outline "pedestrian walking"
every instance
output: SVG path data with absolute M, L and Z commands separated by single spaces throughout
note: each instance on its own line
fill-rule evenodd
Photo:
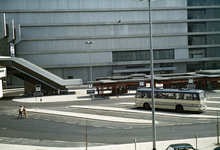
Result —
M 18 111 L 19 111 L 18 119 L 21 115 L 21 119 L 22 118 L 22 114 L 23 108 L 24 107 L 20 106 Z
M 26 118 L 27 114 L 27 111 L 25 105 L 23 109 L 24 118 Z

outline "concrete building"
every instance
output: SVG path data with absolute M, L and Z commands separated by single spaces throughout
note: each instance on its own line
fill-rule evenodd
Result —
M 82 79 L 84 83 L 90 80 L 90 64 L 92 67 L 92 81 L 97 77 L 126 75 L 138 73 L 150 74 L 150 56 L 149 33 L 148 2 L 139 2 L 135 0 L 40 0 L 1 0 L 0 5 L 0 13 L 5 15 L 7 25 L 11 24 L 18 28 L 15 32 L 17 38 L 10 40 L 7 38 L 0 38 L 0 56 L 9 56 L 9 42 L 15 44 L 15 56 L 24 59 L 33 63 L 64 79 Z M 220 0 L 158 0 L 151 2 L 152 18 L 152 26 L 155 74 L 168 73 L 183 73 L 203 69 L 220 69 Z M 94 41 L 94 44 L 86 44 L 86 41 Z M 12 78 L 8 78 L 8 82 L 12 84 Z

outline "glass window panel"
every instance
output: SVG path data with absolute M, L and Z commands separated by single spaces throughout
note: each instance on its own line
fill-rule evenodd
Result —
M 206 25 L 206 31 L 220 31 L 220 21 L 216 21 L 218 22 L 207 22 Z
M 159 60 L 160 58 L 160 56 L 159 51 L 153 51 L 153 59 L 155 60 Z
M 220 47 L 215 47 L 217 48 L 208 48 L 207 51 L 207 57 L 220 57 Z
M 160 67 L 173 67 L 173 64 L 171 63 L 164 63 L 160 64 Z
M 138 51 L 136 52 L 137 60 L 137 61 L 146 60 L 145 55 L 146 57 L 146 51 Z
M 146 60 L 150 60 L 150 51 L 127 51 L 123 52 L 113 52 L 113 62 L 128 61 L 135 61 Z M 174 50 L 155 50 L 153 51 L 154 55 L 154 59 L 156 60 L 163 59 L 174 59 Z
M 202 6 L 206 5 L 206 0 L 187 0 L 187 6 Z
M 150 57 L 150 51 L 146 51 L 146 60 L 150 60 L 151 55 Z
M 210 10 L 210 8 L 206 10 L 207 14 L 207 18 L 209 19 L 210 18 L 220 18 L 220 9 L 218 8 L 211 8 Z
M 197 70 L 204 69 L 203 66 L 204 66 L 203 62 L 194 62 L 196 63 L 192 62 L 194 63 L 188 63 L 187 66 L 187 72 L 195 72 Z
M 197 6 L 212 5 L 220 5 L 220 1 L 218 0 L 187 0 L 187 6 Z
M 206 22 L 191 22 L 193 23 L 188 23 L 188 32 L 205 32 L 206 30 Z
M 206 17 L 206 9 L 192 9 L 188 10 L 188 19 L 205 19 Z
M 205 45 L 206 43 L 206 35 L 190 35 L 192 36 L 188 36 L 188 45 Z
M 220 39 L 220 35 L 216 34 L 210 35 L 212 34 L 206 36 L 207 38 L 207 44 L 211 44 L 209 45 L 216 44 L 220 44 L 220 40 L 218 39 Z
M 189 49 L 189 58 L 202 58 L 206 57 L 206 49 Z

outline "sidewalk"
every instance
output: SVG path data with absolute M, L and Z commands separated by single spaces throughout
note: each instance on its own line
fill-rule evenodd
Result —
M 74 101 L 78 101 L 95 100 L 100 100 L 122 98 L 134 98 L 134 91 L 129 94 L 125 94 L 118 96 L 105 96 L 105 98 L 102 98 L 104 97 L 98 95 L 98 93 L 95 94 L 93 99 L 89 94 L 86 94 L 86 90 L 75 90 L 76 94 L 59 95 L 55 95 L 39 97 L 18 97 L 11 99 L 16 102 L 29 103 L 40 103 L 38 102 L 45 103 L 62 102 Z
M 136 149 L 135 149 L 135 145 L 134 143 L 128 144 L 112 145 L 100 146 L 88 147 L 87 149 L 89 150 L 152 150 L 152 147 L 153 143 L 152 142 L 140 143 L 139 144 L 137 140 L 136 147 Z M 9 150 L 27 150 L 25 149 L 32 150 L 85 150 L 85 147 L 70 147 L 66 148 L 54 147 L 46 147 L 34 146 L 18 145 L 4 144 L 0 144 L 0 149 Z M 219 146 L 215 145 L 215 144 L 217 140 L 216 137 L 209 137 L 207 138 L 198 138 L 197 143 L 197 148 L 200 150 L 212 150 Z M 187 143 L 191 144 L 195 149 L 196 147 L 196 139 L 180 139 L 182 140 L 177 140 L 161 141 L 157 141 L 156 144 L 156 149 L 159 150 L 165 150 L 170 144 L 181 143 Z

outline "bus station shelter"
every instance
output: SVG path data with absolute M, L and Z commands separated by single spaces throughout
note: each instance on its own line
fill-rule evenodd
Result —
M 217 89 L 219 88 L 220 76 L 220 70 L 199 70 L 199 71 L 187 73 L 167 74 L 158 74 L 154 75 L 154 86 L 156 89 L 156 84 L 162 84 L 164 89 L 170 88 L 177 89 L 181 88 L 185 88 L 188 84 L 189 83 L 189 79 L 193 80 L 193 84 L 195 85 L 195 89 L 212 90 Z M 132 89 L 135 90 L 139 87 L 146 87 L 146 84 L 150 84 L 151 82 L 151 77 L 150 75 L 140 74 L 130 74 L 132 75 L 124 76 L 120 76 L 100 77 L 95 80 L 97 81 L 89 81 L 88 84 L 93 84 L 93 87 L 95 87 L 97 91 L 100 95 L 104 96 L 105 92 L 106 91 L 110 91 L 111 95 L 116 95 L 126 93 L 128 93 L 128 89 Z

